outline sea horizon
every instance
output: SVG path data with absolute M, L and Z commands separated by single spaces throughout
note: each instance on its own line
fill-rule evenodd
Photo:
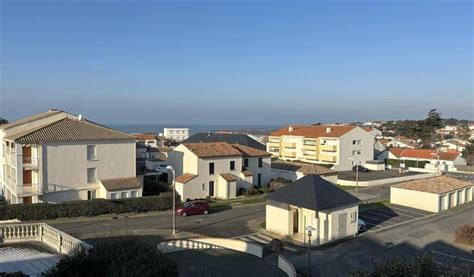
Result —
M 250 131 L 254 130 L 257 133 L 261 133 L 267 131 L 272 131 L 282 127 L 284 125 L 268 124 L 160 124 L 132 124 L 113 123 L 105 125 L 123 132 L 130 133 L 162 133 L 164 128 L 189 128 L 191 134 L 202 132 L 211 132 L 223 130 L 230 131 L 241 131 L 243 130 Z

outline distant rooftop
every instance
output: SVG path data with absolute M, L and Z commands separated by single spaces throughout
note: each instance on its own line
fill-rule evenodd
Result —
M 267 147 L 249 136 L 245 134 L 230 133 L 220 132 L 210 132 L 208 133 L 197 133 L 191 136 L 182 143 L 188 143 L 211 142 L 226 142 L 230 144 L 238 144 L 254 148 L 265 151 Z

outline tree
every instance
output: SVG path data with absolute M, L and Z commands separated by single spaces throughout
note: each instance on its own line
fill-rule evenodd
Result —
M 425 120 L 421 121 L 416 129 L 417 137 L 422 140 L 423 146 L 425 148 L 430 148 L 434 142 L 435 142 L 440 138 L 436 132 L 442 125 L 441 113 L 436 110 L 438 109 L 430 109 Z
M 468 165 L 473 165 L 474 159 L 474 140 L 471 140 L 470 142 L 463 151 L 462 154 L 463 156 L 466 160 Z
M 151 244 L 141 240 L 123 239 L 105 242 L 94 247 L 88 251 L 81 251 L 71 256 L 63 258 L 56 266 L 43 274 L 43 276 L 50 277 L 55 277 L 106 276 L 178 276 L 177 264 L 158 250 L 155 244 Z
M 471 130 L 469 128 L 468 124 L 463 124 L 459 126 L 458 125 L 457 132 L 457 137 L 462 140 L 468 141 L 470 138 L 471 134 Z
M 9 121 L 5 119 L 0 117 L 0 125 L 7 124 L 9 123 Z

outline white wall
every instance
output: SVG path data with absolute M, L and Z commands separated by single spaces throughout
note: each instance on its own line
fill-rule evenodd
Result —
M 268 186 L 271 180 L 271 157 L 263 157 L 262 160 L 263 163 L 261 168 L 258 167 L 258 162 L 259 158 L 257 157 L 246 157 L 242 159 L 248 159 L 249 161 L 249 166 L 248 168 L 253 174 L 252 184 L 255 186 L 258 185 L 258 174 L 261 174 L 261 185 L 264 186 Z M 242 163 L 243 165 L 243 160 Z
M 135 142 L 104 142 L 97 141 L 88 143 L 70 143 L 66 144 L 56 143 L 50 143 L 42 145 L 41 149 L 42 155 L 42 178 L 44 189 L 48 189 L 48 191 L 59 191 L 68 189 L 75 190 L 79 190 L 92 187 L 99 188 L 98 183 L 87 183 L 87 168 L 97 168 L 97 180 L 104 179 L 128 177 L 135 177 L 136 173 L 136 162 L 135 155 L 136 153 Z M 87 161 L 87 145 L 96 145 L 97 149 L 97 161 Z M 65 195 L 65 192 L 56 195 L 64 200 L 76 200 L 83 199 L 80 193 L 73 193 L 64 197 L 72 199 L 64 199 L 59 195 Z M 52 199 L 54 194 L 49 195 L 51 196 L 44 195 L 44 199 L 48 201 L 59 202 Z
M 339 138 L 339 153 L 338 162 L 335 166 L 334 169 L 339 171 L 344 170 L 351 170 L 353 166 L 351 161 L 347 160 L 350 158 L 353 158 L 358 161 L 364 166 L 367 160 L 373 160 L 374 152 L 375 137 L 373 135 L 359 127 L 356 127 Z M 353 155 L 352 152 L 354 150 L 361 150 L 361 155 Z M 363 142 L 360 144 L 353 144 L 353 140 L 360 140 Z
M 291 226 L 290 219 L 290 212 L 291 212 L 288 208 L 278 207 L 271 205 L 267 203 L 266 208 L 266 229 L 272 232 L 283 235 L 290 235 L 290 231 Z
M 440 196 L 437 194 L 418 191 L 399 188 L 391 187 L 390 192 L 390 202 L 394 204 L 410 207 L 436 213 L 439 212 L 439 200 Z

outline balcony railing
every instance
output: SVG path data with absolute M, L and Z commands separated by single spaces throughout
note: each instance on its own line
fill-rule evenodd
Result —
M 296 147 L 296 143 L 290 142 L 283 142 L 282 145 L 283 147 L 294 148 Z
M 27 184 L 23 184 L 21 187 L 21 194 L 35 194 L 42 193 L 42 184 L 40 183 L 31 183 Z
M 38 167 L 39 163 L 39 161 L 38 157 L 24 157 L 22 158 L 23 166 L 26 167 Z
M 337 157 L 336 156 L 320 155 L 319 158 L 321 161 L 330 162 L 336 162 Z
M 325 151 L 330 151 L 332 152 L 337 151 L 337 146 L 335 145 L 320 145 L 320 150 Z
M 280 154 L 284 157 L 295 158 L 296 158 L 296 152 L 289 152 L 285 151 Z

